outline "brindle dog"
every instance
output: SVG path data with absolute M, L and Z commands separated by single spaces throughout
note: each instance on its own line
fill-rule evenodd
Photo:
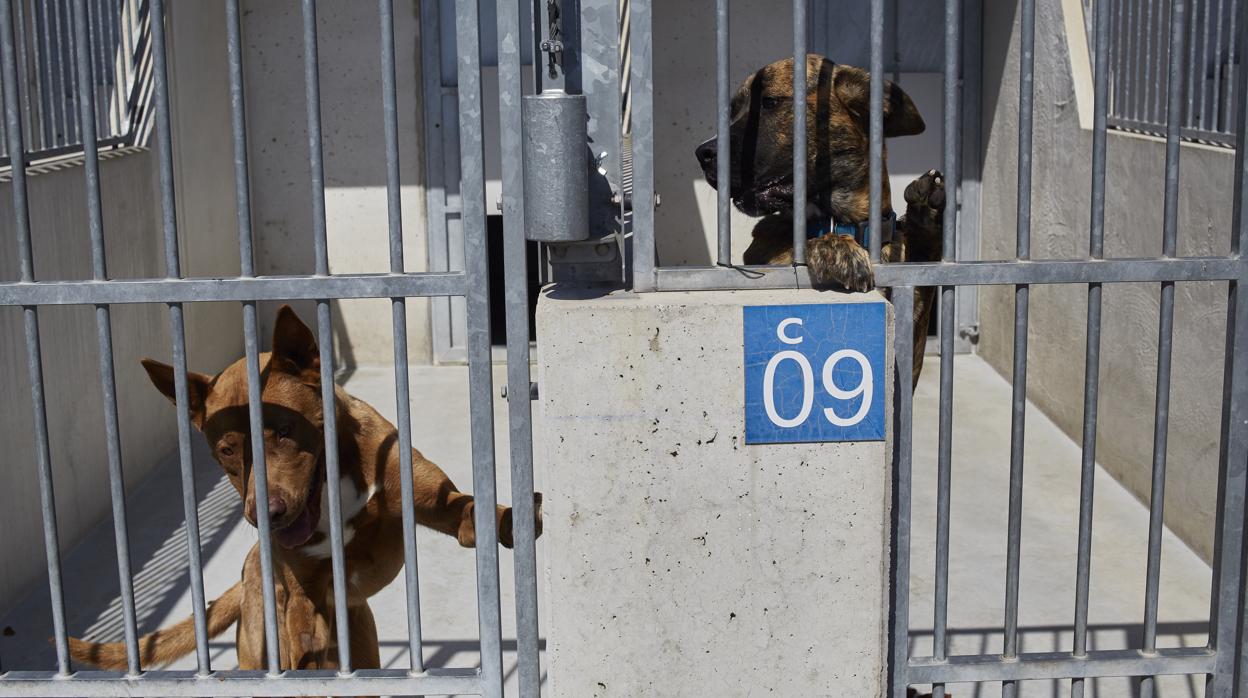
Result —
M 836 233 L 826 221 L 857 225 L 869 219 L 869 73 L 813 54 L 807 56 L 807 221 L 815 236 L 807 240 L 806 257 L 812 283 L 820 287 L 839 286 L 852 291 L 868 291 L 875 285 L 868 251 L 853 236 Z M 793 62 L 791 57 L 765 66 L 745 79 L 731 102 L 731 195 L 738 209 L 750 216 L 761 216 L 742 260 L 747 264 L 791 264 L 793 260 Z M 942 174 L 932 169 L 906 188 L 907 215 L 896 221 L 892 239 L 882 243 L 881 257 L 885 262 L 936 261 L 940 259 L 945 192 Z M 883 128 L 885 137 L 919 134 L 926 126 L 910 98 L 896 85 L 884 83 Z M 916 288 L 914 300 L 914 383 L 918 382 L 935 288 Z M 717 142 L 713 136 L 695 150 L 709 184 L 717 188 Z M 893 217 L 886 162 L 883 167 L 882 220 Z

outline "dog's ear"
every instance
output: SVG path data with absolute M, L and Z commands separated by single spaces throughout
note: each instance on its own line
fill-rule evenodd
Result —
M 319 384 L 320 372 L 319 348 L 312 332 L 300 319 L 289 305 L 283 305 L 279 310 L 276 318 L 272 346 L 273 357 L 278 360 L 276 367 L 299 376 L 305 382 Z
M 851 66 L 837 65 L 834 74 L 833 88 L 837 97 L 858 122 L 864 126 L 864 130 L 869 129 L 870 100 L 870 74 L 866 71 Z M 883 97 L 883 128 L 885 137 L 921 134 L 925 129 L 924 121 L 910 98 L 901 88 L 886 80 Z
M 192 424 L 198 429 L 202 429 L 206 399 L 210 389 L 212 378 L 203 374 L 188 371 L 186 375 L 189 402 L 188 409 Z M 155 387 L 176 405 L 175 374 L 172 366 L 145 357 L 141 363 Z

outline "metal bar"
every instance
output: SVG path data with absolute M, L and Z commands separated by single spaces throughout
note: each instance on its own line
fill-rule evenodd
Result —
M 521 37 L 519 0 L 504 0 L 497 5 L 497 14 L 501 160 L 507 367 L 508 403 L 508 417 L 512 497 L 514 569 L 517 640 L 517 670 L 520 696 L 538 698 L 541 690 L 539 639 L 534 485 L 533 481 L 532 402 L 528 399 L 530 380 L 528 273 L 525 234 L 525 197 L 522 166 L 521 114 L 522 84 L 520 48 Z
M 655 265 L 656 261 L 654 231 L 654 131 L 653 106 L 652 0 L 630 0 L 631 40 L 632 51 L 631 68 L 632 105 L 633 195 L 632 225 L 633 231 L 633 290 L 640 292 L 655 290 L 656 280 Z
M 411 672 L 416 675 L 424 671 L 421 624 L 413 475 L 406 311 L 405 298 L 396 297 L 391 299 L 396 397 L 402 516 L 404 543 L 404 564 L 408 634 L 408 647 Z M 393 0 L 379 0 L 379 13 L 381 25 L 381 66 L 384 132 L 386 147 L 387 187 L 387 210 L 389 226 L 390 270 L 392 274 L 404 274 L 398 119 Z
M 947 631 L 952 424 L 954 331 L 956 322 L 956 286 L 946 285 L 941 287 L 940 326 L 940 396 L 936 538 L 933 619 L 933 655 L 943 659 L 948 652 Z M 943 163 L 949 197 L 944 212 L 943 260 L 950 261 L 956 257 L 956 215 L 960 181 L 957 171 L 958 121 L 961 40 L 960 35 L 962 16 L 960 0 L 946 0 L 944 10 L 944 84 Z M 943 695 L 945 688 L 942 683 L 933 683 L 933 695 Z M 883 283 L 877 274 L 877 283 Z
M 71 669 L 69 659 L 53 480 L 44 388 L 37 308 L 25 306 L 23 313 L 28 376 L 31 390 L 33 425 L 50 603 L 59 678 L 67 676 Z M 21 124 L 12 6 L 12 0 L 0 0 L 0 88 L 3 92 L 5 133 L 8 152 L 15 155 L 19 166 L 13 168 L 11 185 L 14 213 L 14 229 L 18 250 L 20 279 L 24 282 L 34 281 L 33 256 L 25 168 L 23 164 L 25 149 Z
M 130 674 L 140 672 L 137 625 L 130 561 L 124 482 L 114 366 L 110 311 L 108 305 L 98 304 L 95 308 L 105 429 L 109 483 L 128 669 Z M 95 282 L 107 281 L 107 274 L 96 133 L 93 84 L 89 42 L 86 0 L 74 0 L 72 32 L 74 38 L 78 95 L 79 126 L 84 148 L 84 169 L 93 276 Z
M 1088 617 L 1096 455 L 1097 424 L 1099 403 L 1099 372 L 1101 341 L 1102 286 L 1099 282 L 1088 285 L 1088 299 L 1085 364 L 1079 518 L 1073 646 L 1074 657 L 1087 657 Z M 1095 3 L 1094 111 L 1089 255 L 1095 260 L 1103 256 L 1106 179 L 1107 114 L 1109 108 L 1108 71 L 1111 16 L 1109 2 L 1103 0 Z M 1082 679 L 1074 679 L 1071 686 L 1071 698 L 1083 698 L 1086 686 Z
M 1140 88 L 1140 111 L 1144 120 L 1155 121 L 1155 111 L 1151 107 L 1150 97 L 1153 90 L 1152 64 L 1154 57 L 1152 43 L 1152 38 L 1154 30 L 1153 21 L 1153 9 L 1158 0 L 1146 0 L 1145 5 L 1145 12 L 1142 25 L 1138 28 L 1137 39 L 1138 44 L 1137 48 L 1141 53 L 1141 65 L 1138 72 L 1141 76 Z
M 198 668 L 200 674 L 210 674 L 211 667 L 206 620 L 206 602 L 203 577 L 197 502 L 192 451 L 184 319 L 182 304 L 169 303 L 170 329 L 174 374 L 179 461 L 188 553 L 190 568 L 188 572 L 191 589 Z M 173 165 L 164 20 L 164 0 L 150 0 L 152 31 L 153 87 L 157 149 L 161 195 L 162 225 L 165 254 L 166 274 L 170 279 L 181 276 L 177 233 Z
M 1232 281 L 1228 287 L 1226 341 L 1223 383 L 1223 404 L 1217 511 L 1211 596 L 1209 647 L 1218 653 L 1204 693 L 1210 698 L 1230 698 L 1234 695 L 1248 696 L 1248 668 L 1241 655 L 1247 645 L 1240 633 L 1246 627 L 1239 609 L 1243 599 L 1243 568 L 1246 482 L 1248 478 L 1248 371 L 1248 305 L 1241 296 L 1240 281 Z M 1248 159 L 1243 148 L 1237 148 L 1235 156 L 1230 253 L 1238 257 L 1248 245 Z M 1248 96 L 1248 72 L 1241 69 L 1237 75 L 1233 101 L 1242 116 Z M 1239 18 L 1241 31 L 1248 30 L 1248 23 L 1240 13 L 1248 13 L 1248 4 L 1235 2 L 1230 26 Z M 1241 119 L 1235 126 L 1236 140 L 1242 144 L 1248 136 L 1248 121 Z M 1233 54 L 1237 38 L 1232 28 L 1229 43 Z M 1236 664 L 1240 667 L 1240 691 L 1236 693 Z
M 468 282 L 466 295 L 471 441 L 476 547 L 477 593 L 481 667 L 482 695 L 488 698 L 502 698 L 501 630 L 497 538 L 495 517 L 496 503 L 493 431 L 488 255 L 485 222 L 483 147 L 478 2 L 474 0 L 456 0 L 457 62 L 465 271 Z
M 718 265 L 725 266 L 732 264 L 731 251 L 731 172 L 730 115 L 731 88 L 729 79 L 730 57 L 729 28 L 729 0 L 716 0 L 716 76 L 717 98 L 717 146 L 716 150 Z
M 246 361 L 249 423 L 256 505 L 255 512 L 257 523 L 261 567 L 266 655 L 269 675 L 276 676 L 280 674 L 281 668 L 278 640 L 274 575 L 272 556 L 271 523 L 267 504 L 268 500 L 266 453 L 262 412 L 262 380 L 259 363 L 257 310 L 255 302 L 245 302 L 243 306 L 244 338 Z M 244 471 L 244 489 L 247 482 L 247 475 Z
M 162 279 L 112 280 L 105 283 L 86 281 L 15 283 L 0 284 L 0 305 L 45 305 L 220 301 L 285 300 L 326 298 L 387 298 L 399 296 L 454 296 L 466 293 L 463 272 L 425 272 L 405 275 L 381 274 L 337 275 L 327 278 L 301 277 L 237 277 L 225 279 Z
M 1163 531 L 1169 407 L 1173 341 L 1174 282 L 1164 282 L 1161 287 L 1152 472 L 1150 496 L 1150 517 L 1143 636 L 1143 649 L 1150 652 L 1156 649 L 1158 602 L 1160 584 L 1161 540 Z M 1163 257 L 1173 257 L 1176 251 L 1178 220 L 1178 188 L 1180 148 L 1181 109 L 1183 93 L 1182 60 L 1186 11 L 1186 0 L 1171 0 L 1170 64 L 1167 87 L 1167 135 L 1163 221 Z M 1151 676 L 1142 678 L 1140 685 L 1142 698 L 1150 698 L 1155 692 L 1155 679 Z
M 944 660 L 932 658 L 917 658 L 910 661 L 910 680 L 915 683 L 1010 681 L 1128 676 L 1202 674 L 1213 669 L 1215 654 L 1206 648 L 1179 648 L 1175 649 L 1159 649 L 1154 656 L 1138 650 L 1114 650 L 1090 652 L 1086 658 L 1077 658 L 1067 653 L 1025 653 L 1012 660 L 1005 660 L 999 655 L 954 656 Z
M 1005 261 L 979 262 L 882 264 L 875 269 L 876 284 L 880 286 L 911 285 L 919 286 L 958 285 L 986 285 L 1153 282 L 1170 281 L 1223 281 L 1238 278 L 1240 264 L 1233 258 L 1176 258 L 1170 259 L 1057 260 L 1019 262 Z M 778 288 L 810 288 L 809 277 L 803 270 L 786 267 L 755 266 L 736 269 L 713 267 L 674 267 L 658 269 L 655 276 L 659 290 L 712 290 Z M 0 306 L 13 293 L 0 284 Z
M 1214 59 L 1214 67 L 1212 104 L 1214 109 L 1212 128 L 1216 130 L 1227 129 L 1227 125 L 1221 120 L 1224 110 L 1222 105 L 1223 99 L 1222 87 L 1224 46 L 1223 41 L 1223 27 L 1224 11 L 1223 0 L 1218 0 L 1216 13 L 1215 36 L 1216 47 Z
M 261 379 L 259 361 L 257 308 L 254 299 L 243 303 L 244 344 L 248 385 L 248 411 L 257 506 L 256 512 L 261 569 L 266 659 L 269 675 L 277 675 L 281 669 L 279 655 L 271 532 L 267 503 L 268 495 L 263 424 L 261 409 Z M 226 0 L 227 46 L 235 175 L 235 188 L 241 276 L 254 277 L 254 267 L 248 173 L 244 90 L 241 61 L 241 15 L 238 0 Z M 319 285 L 323 285 L 325 280 L 311 280 Z
M 869 211 L 868 226 L 871 233 L 869 237 L 869 256 L 872 264 L 879 264 L 882 242 L 880 233 L 882 224 L 883 167 L 883 90 L 884 86 L 883 63 L 884 0 L 871 0 L 870 43 L 869 135 Z
M 341 503 L 341 480 L 336 421 L 336 389 L 334 378 L 332 311 L 326 295 L 316 302 L 320 377 L 330 533 L 331 563 L 339 672 L 348 675 L 351 670 L 348 605 Z M 316 5 L 315 0 L 303 0 L 302 4 L 305 94 L 311 189 L 315 275 L 319 280 L 328 277 L 329 271 L 319 84 Z
M 50 12 L 46 16 L 50 16 L 50 24 L 51 30 L 47 38 L 47 42 L 52 42 L 54 36 L 57 43 L 48 43 L 48 58 L 52 77 L 53 99 L 58 106 L 59 128 L 56 138 L 57 143 L 71 143 L 78 137 L 67 97 L 72 93 L 72 85 L 67 89 L 65 82 L 65 73 L 61 65 L 61 59 L 72 45 L 72 40 L 62 45 L 58 43 L 70 37 L 71 32 L 62 32 L 61 1 L 48 2 Z
M 1012 381 L 1009 493 L 1008 498 L 1007 555 L 1003 644 L 1003 658 L 1012 659 L 1018 656 L 1018 619 L 1024 464 L 1029 308 L 1029 285 L 1015 285 L 1015 306 Z M 1016 253 L 1018 260 L 1028 260 L 1030 256 L 1035 26 L 1035 0 L 1022 0 L 1020 11 L 1021 44 L 1020 49 L 1019 133 L 1018 148 Z M 1002 695 L 1007 698 L 1017 697 L 1019 685 L 1011 681 L 1002 684 Z
M 890 694 L 894 698 L 906 698 L 908 685 L 910 569 L 912 474 L 913 384 L 911 379 L 913 366 L 913 287 L 901 286 L 892 288 L 896 334 L 895 349 L 897 372 L 895 404 L 896 408 L 893 455 L 895 466 L 895 532 L 892 604 L 891 663 L 892 676 Z
M 807 96 L 806 33 L 807 5 L 806 0 L 793 0 L 793 42 L 794 50 L 793 73 L 793 207 L 792 211 L 793 263 L 797 266 L 805 266 L 806 260 L 807 149 Z
M 1201 128 L 1209 128 L 1208 117 L 1208 55 L 1210 26 L 1211 4 L 1210 0 L 1203 0 L 1199 5 L 1203 11 L 1203 24 L 1200 44 L 1201 48 L 1200 79 L 1201 106 L 1199 124 Z M 1193 7 L 1192 24 L 1196 23 L 1194 11 L 1198 5 L 1194 2 Z M 1195 85 L 1189 85 L 1189 90 L 1194 91 Z
M 418 676 L 412 676 L 405 670 L 359 670 L 349 677 L 339 676 L 333 671 L 302 670 L 274 677 L 257 671 L 222 671 L 201 677 L 190 671 L 153 671 L 132 678 L 115 672 L 81 671 L 69 677 L 58 677 L 48 672 L 10 672 L 0 677 L 0 696 L 44 698 L 72 695 L 84 698 L 108 698 L 119 695 L 153 698 L 172 697 L 221 697 L 330 695 L 335 696 L 390 695 L 471 695 L 479 693 L 480 680 L 475 668 L 432 669 Z

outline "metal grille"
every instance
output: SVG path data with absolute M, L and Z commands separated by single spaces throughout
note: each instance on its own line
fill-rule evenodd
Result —
M 1117 101 L 1111 90 L 1111 35 L 1123 39 L 1122 17 L 1109 2 L 1097 3 L 1094 21 L 1095 93 L 1089 241 L 1085 260 L 1031 261 L 1031 180 L 1036 0 L 1021 0 L 1018 12 L 1021 28 L 1016 258 L 1002 261 L 957 260 L 958 206 L 944 208 L 943 262 L 880 264 L 880 236 L 871 236 L 870 252 L 877 284 L 892 288 L 897 318 L 911 318 L 914 287 L 939 285 L 941 317 L 955 317 L 955 290 L 961 286 L 1008 285 L 1015 289 L 1013 385 L 1007 555 L 1001 654 L 949 655 L 948 614 L 954 323 L 940 324 L 940 403 L 932 656 L 911 655 L 910 586 L 915 577 L 910 569 L 913 397 L 910 379 L 897 380 L 894 462 L 896 488 L 892 602 L 890 696 L 905 698 L 908 685 L 931 684 L 939 697 L 949 683 L 1001 681 L 1004 696 L 1016 696 L 1020 681 L 1069 678 L 1074 696 L 1083 696 L 1086 679 L 1111 676 L 1140 678 L 1143 695 L 1154 696 L 1153 676 L 1165 674 L 1204 675 L 1206 697 L 1248 696 L 1248 658 L 1240 641 L 1245 482 L 1248 465 L 1248 300 L 1239 299 L 1248 264 L 1240 255 L 1248 236 L 1248 181 L 1243 150 L 1236 152 L 1230 254 L 1225 257 L 1177 257 L 1180 145 L 1190 104 L 1188 48 L 1200 45 L 1192 33 L 1210 17 L 1209 2 L 1177 0 L 1168 3 L 1167 34 L 1153 41 L 1167 44 L 1166 60 L 1148 74 L 1155 83 L 1163 70 L 1167 78 L 1149 97 L 1165 107 L 1154 112 L 1167 140 L 1161 257 L 1137 259 L 1104 257 L 1107 130 Z M 1087 285 L 1088 302 L 1083 439 L 1073 644 L 1065 652 L 1025 653 L 1020 646 L 1018 620 L 1030 286 L 1057 283 Z M 1088 609 L 1103 285 L 1126 282 L 1159 283 L 1161 296 L 1145 609 L 1141 644 L 1133 649 L 1107 651 L 1088 648 Z M 1229 281 L 1222 413 L 1221 458 L 1209 642 L 1205 647 L 1158 649 L 1156 639 L 1176 281 Z M 655 263 L 653 54 L 651 42 L 652 0 L 631 0 L 633 195 L 633 288 L 637 291 L 809 287 L 801 256 L 805 243 L 804 219 L 796 215 L 793 234 L 796 264 L 785 267 L 657 267 Z M 951 183 L 960 183 L 958 149 L 962 1 L 944 0 L 944 74 L 943 171 Z M 883 125 L 882 113 L 884 0 L 871 0 L 870 182 L 871 229 L 880 229 Z M 728 182 L 728 0 L 716 1 L 719 182 Z M 794 211 L 805 211 L 806 108 L 794 106 Z M 897 376 L 911 376 L 913 324 L 903 320 L 896 325 Z M 1236 88 L 1204 99 L 1206 128 L 1214 105 L 1235 100 L 1231 113 L 1243 113 L 1245 71 L 1235 71 Z M 719 262 L 730 263 L 728 186 L 720 186 L 718 204 Z M 793 54 L 806 54 L 806 0 L 793 0 Z M 1244 3 L 1227 3 L 1235 12 L 1221 30 L 1227 37 L 1245 34 Z M 805 67 L 798 61 L 794 92 L 795 106 L 804 104 Z
M 84 148 L 93 278 L 79 281 L 39 281 L 33 263 L 25 168 L 14 168 L 11 179 L 21 281 L 0 284 L 0 305 L 22 307 L 24 323 L 57 662 L 55 671 L 0 673 L 0 696 L 188 696 L 440 694 L 502 695 L 502 673 L 491 374 L 488 259 L 485 226 L 478 5 L 475 0 L 455 1 L 460 81 L 458 96 L 465 269 L 461 272 L 404 273 L 399 177 L 393 7 L 391 0 L 379 0 L 382 40 L 380 50 L 388 191 L 390 274 L 336 276 L 329 273 L 320 118 L 316 2 L 303 0 L 302 33 L 316 272 L 308 276 L 256 277 L 253 259 L 239 0 L 225 0 L 230 98 L 241 270 L 236 278 L 182 279 L 176 218 L 163 0 L 149 0 L 151 56 L 150 75 L 163 221 L 165 278 L 113 281 L 106 270 L 98 158 L 105 119 L 97 89 L 99 35 L 90 20 L 93 2 L 74 0 L 54 5 L 36 2 L 46 11 L 62 11 L 60 36 L 72 42 L 73 64 L 60 73 L 71 87 L 75 109 L 63 122 Z M 323 400 L 332 403 L 334 386 L 331 299 L 386 298 L 391 300 L 403 499 L 405 573 L 411 666 L 404 668 L 353 671 L 349 648 L 337 439 L 334 411 L 323 414 L 339 672 L 284 671 L 279 660 L 269 514 L 263 505 L 257 511 L 261 556 L 267 672 L 217 671 L 210 663 L 190 439 L 183 304 L 207 300 L 242 303 L 251 432 L 262 432 L 257 300 L 315 299 Z M 480 669 L 429 669 L 422 662 L 413 503 L 405 299 L 424 296 L 461 296 L 467 305 L 471 444 L 477 544 L 475 549 L 480 648 Z M 109 306 L 120 303 L 160 303 L 168 306 L 176 384 L 178 436 L 198 665 L 193 672 L 147 671 L 140 663 L 128 543 Z M 76 670 L 68 654 L 39 331 L 41 305 L 94 305 L 104 401 L 110 488 L 128 663 L 126 674 Z M 513 488 L 517 492 L 515 533 L 519 678 L 523 695 L 537 695 L 539 684 L 531 441 L 528 400 L 509 400 Z M 529 356 L 524 241 L 519 219 L 518 158 L 506 158 L 506 278 L 509 393 L 529 395 Z M 27 67 L 18 25 L 27 6 L 19 0 L 0 0 L 0 62 L 7 152 L 28 154 L 46 142 L 29 138 L 32 94 L 18 76 Z M 500 67 L 514 78 L 519 74 L 519 17 L 516 3 L 501 3 L 498 11 Z M 520 80 L 502 79 L 505 132 L 518 148 Z M 252 439 L 257 499 L 268 500 L 263 439 Z M 424 26 L 438 26 L 438 1 L 422 0 L 421 15 Z
M 1180 134 L 1184 139 L 1234 147 L 1238 76 L 1243 47 L 1238 24 L 1244 4 L 1242 0 L 1192 0 L 1188 5 L 1186 49 L 1180 51 L 1179 69 L 1186 71 L 1181 97 Z M 1110 127 L 1165 138 L 1167 131 L 1166 94 L 1168 90 L 1171 45 L 1166 40 L 1170 33 L 1171 0 L 1104 0 L 1111 5 L 1114 24 L 1110 53 Z M 1083 0 L 1091 44 L 1091 19 L 1096 1 Z
M 72 0 L 16 0 L 14 7 L 16 78 L 21 100 L 27 162 L 82 152 L 85 134 L 77 116 L 82 99 L 79 80 L 86 80 L 75 67 L 77 58 Z M 90 93 L 95 121 L 96 141 L 99 148 L 143 144 L 150 131 L 151 65 L 151 32 L 148 3 L 141 0 L 93 0 L 88 4 L 86 24 L 90 40 L 87 49 L 91 66 Z M 0 146 L 0 167 L 10 165 L 8 141 Z

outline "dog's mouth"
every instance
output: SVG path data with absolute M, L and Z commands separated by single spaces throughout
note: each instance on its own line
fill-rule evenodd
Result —
M 744 192 L 734 197 L 734 203 L 741 212 L 749 216 L 756 217 L 779 212 L 791 208 L 792 204 L 792 180 L 790 176 L 781 176 L 759 184 Z
M 306 543 L 312 536 L 318 526 L 321 510 L 321 491 L 323 484 L 321 479 L 317 478 L 310 490 L 307 498 L 299 515 L 287 525 L 273 532 L 274 539 L 286 549 L 293 549 Z

